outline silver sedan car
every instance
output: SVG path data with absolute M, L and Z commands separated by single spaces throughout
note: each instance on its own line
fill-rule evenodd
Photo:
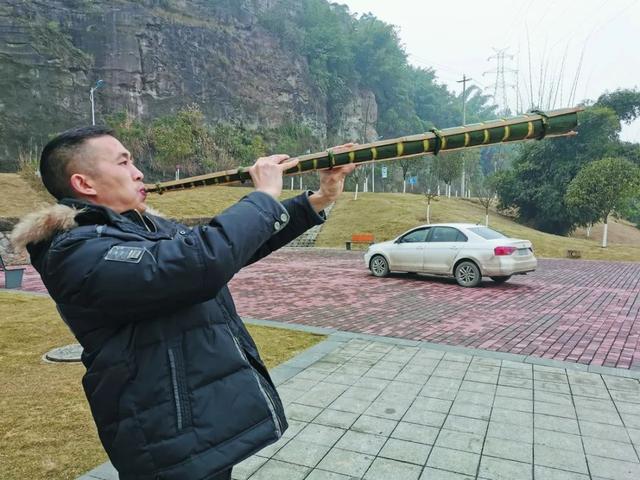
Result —
M 537 265 L 531 242 L 527 240 L 509 238 L 499 232 L 485 226 L 472 224 L 453 223 L 424 225 L 411 229 L 393 240 L 374 244 L 370 246 L 364 257 L 366 265 L 375 276 L 383 277 L 392 271 L 421 273 L 454 277 L 460 286 L 474 287 L 480 284 L 484 275 L 499 283 L 506 282 L 513 274 L 524 274 L 534 271 Z

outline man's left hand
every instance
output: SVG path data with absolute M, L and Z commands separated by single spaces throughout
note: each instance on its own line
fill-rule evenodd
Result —
M 356 168 L 356 164 L 350 164 L 320 171 L 320 187 L 318 191 L 313 193 L 309 198 L 310 203 L 316 212 L 322 211 L 337 199 L 343 190 L 345 177 Z M 352 143 L 348 143 L 340 146 L 333 147 L 329 150 L 335 154 L 347 151 L 358 144 Z

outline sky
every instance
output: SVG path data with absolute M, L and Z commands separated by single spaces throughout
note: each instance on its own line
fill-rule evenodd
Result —
M 466 84 L 482 88 L 485 94 L 496 95 L 495 83 L 499 84 L 497 91 L 498 104 L 502 105 L 505 91 L 508 106 L 513 111 L 522 104 L 526 109 L 533 101 L 549 109 L 575 105 L 585 99 L 596 100 L 602 93 L 620 88 L 640 88 L 640 0 L 351 0 L 339 0 L 335 3 L 347 4 L 352 13 L 360 14 L 370 12 L 380 19 L 395 26 L 412 65 L 433 68 L 439 80 L 457 93 L 461 92 L 463 75 L 472 79 Z M 640 119 L 622 128 L 622 140 L 640 142 Z M 504 76 L 498 76 L 498 56 L 503 58 Z

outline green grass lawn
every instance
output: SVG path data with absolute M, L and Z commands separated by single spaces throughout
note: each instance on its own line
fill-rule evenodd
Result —
M 1 292 L 0 297 L 0 383 L 2 387 L 0 405 L 0 480 L 74 479 L 107 459 L 99 441 L 81 385 L 84 368 L 80 363 L 47 363 L 42 360 L 42 355 L 53 348 L 76 342 L 56 312 L 53 302 L 48 298 Z M 282 329 L 249 326 L 250 330 L 268 366 L 273 367 L 322 340 L 322 336 Z

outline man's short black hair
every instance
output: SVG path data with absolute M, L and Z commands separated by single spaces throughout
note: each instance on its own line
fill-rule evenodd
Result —
M 40 170 L 41 178 L 47 190 L 57 199 L 75 196 L 69 181 L 70 173 L 68 169 L 70 163 L 75 157 L 84 142 L 89 139 L 104 136 L 114 136 L 114 130 L 104 126 L 88 126 L 74 128 L 61 133 L 47 143 L 42 152 L 40 160 Z

